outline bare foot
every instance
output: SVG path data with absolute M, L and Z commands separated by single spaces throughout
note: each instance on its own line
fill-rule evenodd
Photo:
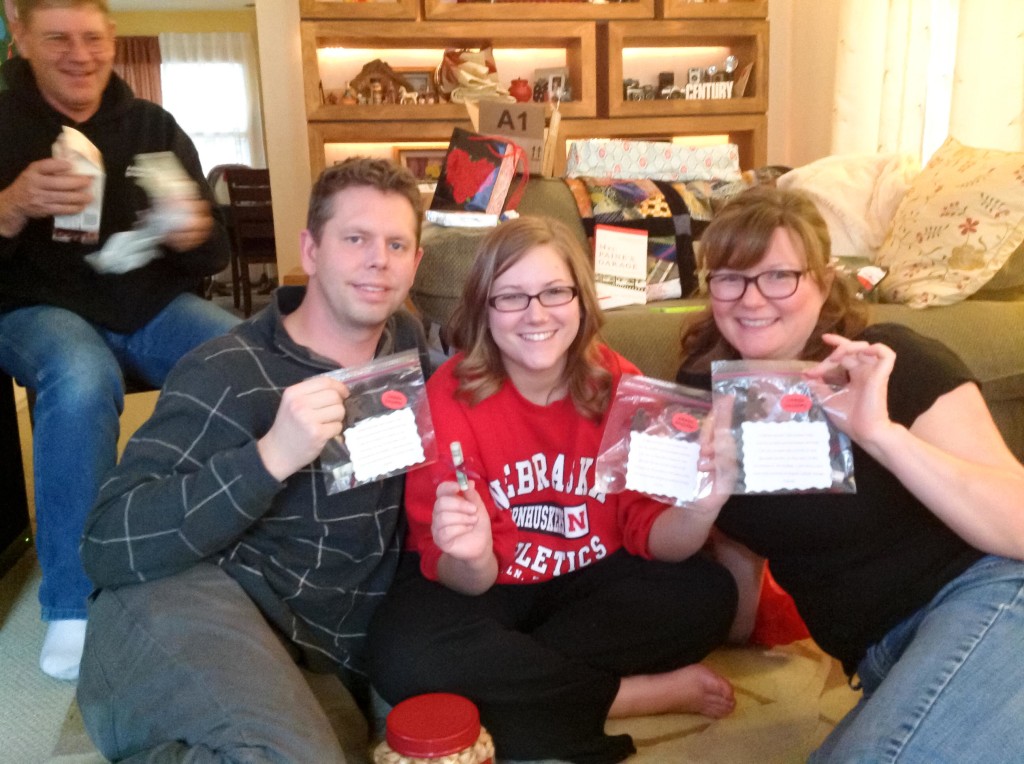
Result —
M 673 671 L 660 674 L 639 675 L 622 678 L 619 691 L 609 711 L 609 718 L 618 718 L 669 713 L 696 713 L 713 718 L 721 718 L 731 713 L 736 705 L 732 685 L 724 678 L 704 665 L 694 664 Z

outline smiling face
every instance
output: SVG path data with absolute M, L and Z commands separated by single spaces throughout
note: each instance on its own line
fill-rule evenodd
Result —
M 333 196 L 333 213 L 323 226 L 318 242 L 308 230 L 303 232 L 301 245 L 303 266 L 310 279 L 303 308 L 324 317 L 339 334 L 350 333 L 356 337 L 379 332 L 387 320 L 403 303 L 411 287 L 422 252 L 417 245 L 417 217 L 408 199 L 398 192 L 384 192 L 369 186 L 349 186 Z
M 579 298 L 557 307 L 543 307 L 537 299 L 532 299 L 526 309 L 514 312 L 502 312 L 492 307 L 488 309 L 488 324 L 491 336 L 500 353 L 506 374 L 519 391 L 530 400 L 542 404 L 549 402 L 563 385 L 567 354 L 580 329 L 581 311 Z M 564 257 L 551 244 L 540 244 L 531 248 L 493 281 L 489 296 L 517 293 L 533 295 L 551 287 L 576 286 Z
M 106 14 L 95 6 L 87 4 L 68 8 L 39 8 L 13 26 L 17 46 L 21 55 L 28 60 L 43 98 L 54 108 L 77 122 L 84 122 L 97 111 L 110 78 L 114 56 L 114 26 Z
M 745 359 L 784 360 L 799 358 L 816 325 L 830 285 L 824 288 L 809 274 L 805 274 L 800 280 L 795 292 L 785 299 L 766 299 L 753 283 L 748 284 L 745 293 L 738 301 L 710 300 L 715 321 L 722 335 Z M 768 247 L 760 261 L 746 270 L 716 269 L 713 273 L 729 273 L 752 277 L 767 271 L 784 270 L 804 271 L 808 266 L 802 249 L 785 228 L 775 228 Z

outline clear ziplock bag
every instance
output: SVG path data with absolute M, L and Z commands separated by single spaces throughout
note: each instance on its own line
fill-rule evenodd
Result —
M 713 396 L 731 396 L 731 429 L 736 442 L 739 472 L 733 494 L 822 492 L 851 493 L 856 492 L 852 449 L 849 438 L 834 426 L 827 416 L 824 403 L 814 391 L 823 389 L 822 383 L 811 383 L 802 373 L 814 363 L 798 361 L 720 361 L 712 363 L 712 384 Z M 831 385 L 823 386 L 837 393 L 841 388 Z
M 436 441 L 425 390 L 425 381 L 418 354 L 414 349 L 372 361 L 363 366 L 332 371 L 325 375 L 344 382 L 351 393 L 345 401 L 345 419 L 341 435 L 328 441 L 319 457 L 329 495 L 402 473 L 437 460 Z
M 610 408 L 595 468 L 596 485 L 607 494 L 633 490 L 672 505 L 680 506 L 710 494 L 711 486 L 709 474 L 698 469 L 702 428 L 711 411 L 711 395 L 707 392 L 644 376 L 629 375 L 622 377 Z

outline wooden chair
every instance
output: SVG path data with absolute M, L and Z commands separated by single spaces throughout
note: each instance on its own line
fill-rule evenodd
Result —
M 271 263 L 276 264 L 277 260 L 269 173 L 268 169 L 228 168 L 223 175 L 228 188 L 230 222 L 233 243 L 232 264 L 232 281 L 236 307 L 238 303 L 237 296 L 241 288 L 243 314 L 247 317 L 251 314 L 252 296 L 252 285 L 249 278 L 249 265 L 255 263 Z
M 231 222 L 230 204 L 225 177 L 225 173 L 230 169 L 250 169 L 249 165 L 234 163 L 215 165 L 207 175 L 207 181 L 214 196 L 215 202 L 223 217 L 229 240 L 231 255 L 228 265 L 220 272 L 206 279 L 207 297 L 221 296 L 232 294 L 235 309 L 240 308 L 240 296 L 233 278 L 235 257 L 234 252 L 235 247 Z

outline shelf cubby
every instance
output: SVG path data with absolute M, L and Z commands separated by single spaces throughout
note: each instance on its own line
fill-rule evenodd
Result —
M 646 21 L 614 21 L 607 24 L 607 87 L 603 93 L 607 98 L 607 116 L 612 117 L 635 117 L 717 115 L 765 112 L 767 107 L 768 22 L 762 20 L 740 19 L 736 20 L 694 21 L 670 20 Z M 740 69 L 750 63 L 752 67 L 743 97 L 678 99 L 626 100 L 623 90 L 623 80 L 631 75 L 625 68 L 623 51 L 634 48 L 676 50 L 682 48 L 710 48 L 725 48 L 738 58 Z

